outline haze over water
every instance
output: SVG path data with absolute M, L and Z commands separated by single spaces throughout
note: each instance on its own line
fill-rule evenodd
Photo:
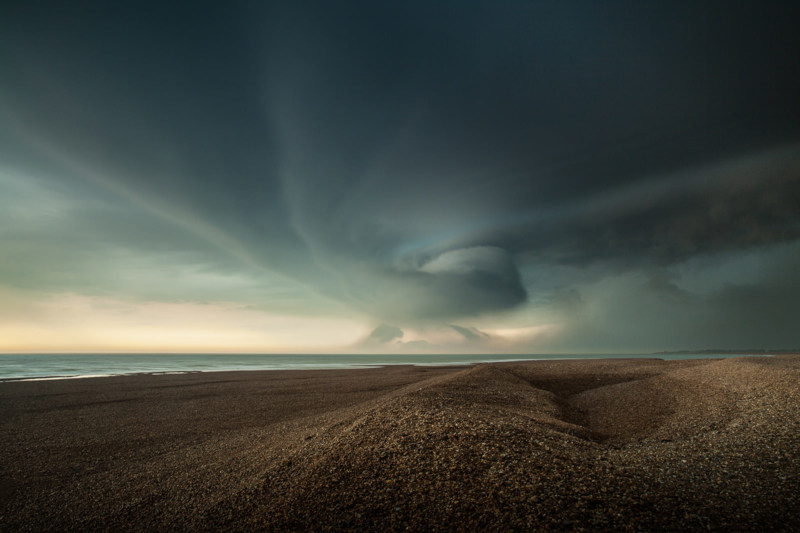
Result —
M 734 357 L 743 355 L 719 354 L 617 354 L 582 355 L 546 354 L 529 355 L 509 354 L 400 354 L 386 355 L 364 354 L 18 354 L 0 354 L 0 380 L 12 380 L 32 378 L 55 378 L 88 377 L 150 373 L 201 372 L 256 370 L 299 370 L 365 368 L 389 365 L 467 365 L 488 362 L 559 359 L 632 358 L 689 359 Z

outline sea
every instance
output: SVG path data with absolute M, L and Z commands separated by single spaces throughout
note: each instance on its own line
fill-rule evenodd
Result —
M 0 381 L 63 379 L 87 378 L 137 374 L 163 374 L 255 370 L 354 369 L 396 365 L 434 366 L 439 365 L 469 365 L 487 362 L 570 359 L 631 358 L 689 359 L 736 357 L 746 354 L 732 354 L 683 353 L 679 354 L 642 354 L 554 355 L 484 354 L 391 354 L 234 354 L 151 354 L 0 354 Z

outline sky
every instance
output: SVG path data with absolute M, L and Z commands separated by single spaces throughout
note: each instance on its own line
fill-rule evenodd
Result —
M 617 353 L 705 349 L 800 348 L 800 31 L 800 4 L 791 2 L 352 1 L 334 2 L 11 2 L 0 6 L 0 352 L 390 352 Z

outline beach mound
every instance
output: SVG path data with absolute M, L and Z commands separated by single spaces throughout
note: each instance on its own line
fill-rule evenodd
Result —
M 674 528 L 787 528 L 786 519 L 800 487 L 797 480 L 799 415 L 797 365 L 786 361 L 741 359 L 698 364 L 633 363 L 624 366 L 631 372 L 614 372 L 624 364 L 583 364 L 584 375 L 563 371 L 549 374 L 533 365 L 481 366 L 428 383 L 415 384 L 351 419 L 309 436 L 266 476 L 262 488 L 242 494 L 234 506 L 250 519 L 245 525 L 236 518 L 219 526 L 253 526 L 283 529 L 422 530 L 478 530 Z M 217 508 L 208 517 L 223 516 Z
M 652 530 L 715 529 L 792 531 L 800 527 L 800 357 L 786 357 L 691 361 L 627 360 L 561 361 L 492 364 L 460 369 L 373 371 L 369 387 L 341 376 L 335 382 L 297 382 L 303 402 L 287 401 L 297 413 L 272 425 L 248 418 L 247 429 L 236 432 L 230 419 L 228 432 L 172 450 L 120 466 L 113 463 L 103 477 L 71 469 L 82 490 L 57 495 L 58 505 L 48 505 L 39 486 L 8 494 L 16 504 L 5 507 L 0 525 L 25 529 L 163 529 L 413 531 L 458 530 Z M 277 383 L 242 398 L 277 406 L 295 391 Z M 360 394 L 343 403 L 339 398 L 358 383 Z M 78 501 L 79 494 L 99 498 L 92 506 Z M 37 504 L 19 504 L 26 490 Z M 220 397 L 231 388 L 220 384 Z M 71 514 L 64 510 L 75 499 Z
M 534 525 L 534 516 L 519 522 L 518 508 L 548 501 L 552 487 L 543 487 L 538 480 L 544 475 L 554 479 L 571 458 L 558 450 L 580 451 L 597 445 L 587 440 L 588 430 L 561 418 L 563 407 L 553 393 L 534 388 L 506 371 L 490 367 L 479 367 L 462 372 L 448 379 L 415 385 L 367 410 L 320 433 L 308 435 L 280 466 L 269 472 L 259 490 L 242 495 L 236 505 L 254 520 L 247 525 L 295 529 L 326 527 L 374 530 L 392 528 L 468 527 L 492 528 L 500 524 Z M 241 525 L 235 517 L 232 523 L 218 526 Z M 209 516 L 222 516 L 216 509 Z

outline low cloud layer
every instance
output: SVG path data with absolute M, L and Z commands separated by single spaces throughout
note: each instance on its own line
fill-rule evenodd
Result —
M 777 2 L 742 7 L 726 4 L 664 5 L 642 10 L 631 4 L 578 5 L 533 3 L 353 2 L 330 7 L 278 2 L 266 7 L 232 4 L 185 11 L 160 4 L 59 6 L 19 5 L 2 18 L 0 125 L 1 246 L 0 283 L 17 289 L 105 294 L 145 300 L 236 301 L 259 309 L 319 316 L 357 316 L 372 323 L 446 327 L 451 322 L 525 328 L 560 322 L 559 335 L 531 340 L 530 349 L 642 348 L 717 344 L 800 344 L 790 297 L 799 296 L 797 272 L 775 278 L 765 269 L 742 282 L 739 270 L 749 257 L 777 258 L 784 266 L 797 264 L 788 250 L 800 240 L 800 87 L 794 76 L 800 8 Z M 715 290 L 701 288 L 716 273 Z

